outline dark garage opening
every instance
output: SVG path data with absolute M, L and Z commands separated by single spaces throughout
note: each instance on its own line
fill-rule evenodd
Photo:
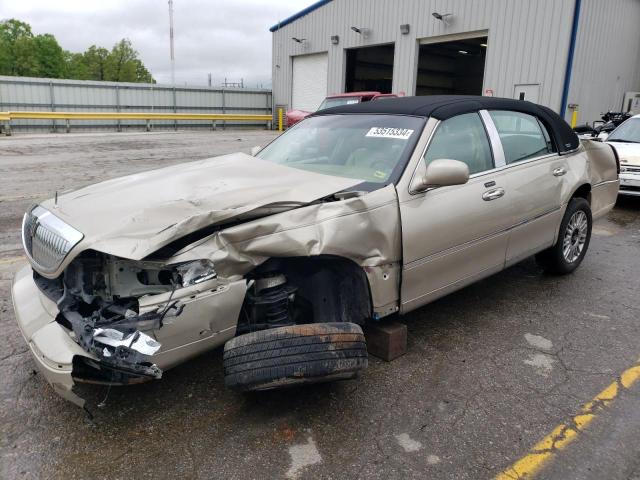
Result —
M 416 88 L 416 95 L 457 94 L 482 95 L 482 91 L 487 41 L 487 37 L 478 37 L 476 38 L 421 45 L 419 49 L 419 57 Z
M 384 93 L 391 93 L 393 72 L 394 52 L 394 45 L 391 44 L 370 47 L 350 49 L 346 50 L 346 71 L 345 92 L 364 91 L 378 91 Z

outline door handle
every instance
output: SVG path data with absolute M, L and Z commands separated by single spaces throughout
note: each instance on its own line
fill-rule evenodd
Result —
M 497 189 L 490 190 L 485 192 L 482 196 L 483 200 L 488 201 L 494 200 L 504 196 L 505 192 L 506 191 L 502 188 L 495 188 Z
M 553 170 L 553 175 L 557 177 L 559 177 L 565 175 L 567 172 L 566 168 L 560 167 Z

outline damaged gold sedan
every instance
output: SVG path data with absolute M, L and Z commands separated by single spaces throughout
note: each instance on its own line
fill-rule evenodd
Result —
M 40 370 L 59 394 L 82 407 L 84 402 L 73 390 L 75 382 L 124 385 L 161 378 L 162 372 L 205 351 L 224 345 L 225 384 L 237 390 L 258 390 L 306 382 L 353 378 L 367 365 L 366 347 L 360 326 L 393 314 L 405 313 L 534 254 L 546 271 L 568 274 L 578 266 L 587 252 L 593 220 L 610 211 L 617 196 L 619 167 L 615 151 L 608 145 L 578 139 L 566 123 L 551 110 L 528 102 L 482 97 L 435 96 L 402 98 L 334 108 L 311 115 L 253 156 L 238 153 L 123 177 L 70 192 L 32 207 L 23 218 L 23 244 L 30 263 L 16 274 L 12 292 L 17 321 Z

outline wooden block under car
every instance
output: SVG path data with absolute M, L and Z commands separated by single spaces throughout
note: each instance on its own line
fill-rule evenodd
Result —
M 389 323 L 371 324 L 367 325 L 364 330 L 367 345 L 367 349 L 369 353 L 386 361 L 389 362 L 405 354 L 407 349 L 407 329 L 406 325 L 399 322 L 387 322 Z

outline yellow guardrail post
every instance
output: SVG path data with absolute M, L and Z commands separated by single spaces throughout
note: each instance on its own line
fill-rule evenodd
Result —
M 0 133 L 4 132 L 6 136 L 11 136 L 10 118 L 9 113 L 10 112 L 0 112 Z
M 578 109 L 579 105 L 577 104 L 570 104 L 569 106 L 568 104 L 568 108 L 572 110 L 571 122 L 570 123 L 571 128 L 575 128 L 577 124 L 578 118 Z
M 283 110 L 282 108 L 278 108 L 278 131 L 281 132 L 283 131 Z

